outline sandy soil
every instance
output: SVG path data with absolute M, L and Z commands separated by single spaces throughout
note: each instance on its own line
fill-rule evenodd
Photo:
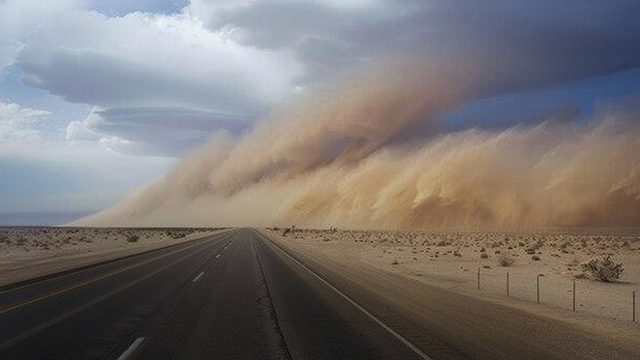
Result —
M 0 227 L 0 286 L 31 278 L 132 254 L 187 241 L 210 234 L 219 230 L 211 228 L 184 229 L 174 228 L 87 228 L 65 227 Z
M 572 309 L 573 281 L 576 283 L 576 314 L 618 321 L 630 322 L 632 317 L 632 291 L 636 291 L 640 308 L 640 232 L 615 230 L 581 231 L 554 231 L 529 233 L 417 232 L 316 230 L 297 230 L 283 238 L 289 245 L 308 252 L 318 252 L 337 261 L 365 264 L 427 283 L 466 294 L 533 311 Z M 610 254 L 615 260 L 623 262 L 625 270 L 617 283 L 605 283 L 593 280 L 583 269 L 582 264 L 591 258 Z M 514 261 L 510 266 L 501 266 L 499 259 L 506 256 Z M 540 305 L 537 305 L 537 278 L 540 274 Z M 481 290 L 477 289 L 478 268 L 481 274 Z M 509 298 L 506 293 L 507 271 L 509 275 Z M 283 231 L 271 229 L 271 234 L 282 235 Z

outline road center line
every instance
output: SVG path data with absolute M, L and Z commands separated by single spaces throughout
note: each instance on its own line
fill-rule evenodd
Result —
M 117 360 L 125 360 L 129 358 L 135 351 L 140 345 L 144 340 L 144 337 L 139 337 L 134 341 L 126 351 L 122 353 L 120 357 L 119 356 Z
M 428 360 L 434 360 L 425 354 L 408 340 L 388 326 L 375 316 L 334 286 L 312 270 L 293 257 L 285 251 L 278 245 L 260 232 L 256 230 L 253 230 L 257 233 L 271 244 L 284 255 L 290 259 L 338 294 L 370 318 L 388 332 L 412 350 L 417 355 L 423 359 Z
M 191 281 L 194 283 L 200 280 L 200 278 L 204 275 L 204 271 L 202 272 L 201 272 Z

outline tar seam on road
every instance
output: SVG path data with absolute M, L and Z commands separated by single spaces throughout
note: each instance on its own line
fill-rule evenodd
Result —
M 260 232 L 256 230 L 253 230 L 256 232 L 270 243 L 277 249 L 286 256 L 308 272 L 338 294 L 374 321 L 384 329 L 407 346 L 408 347 L 421 358 L 427 360 L 433 360 L 432 358 L 425 354 L 418 348 L 401 335 L 388 326 L 374 315 L 365 309 L 360 305 L 330 283 L 296 259 L 290 255 L 276 244 Z
M 128 283 L 123 286 L 102 295 L 66 313 L 64 313 L 43 323 L 20 334 L 15 336 L 0 344 L 0 353 L 8 348 L 45 329 L 56 324 L 97 304 L 116 294 L 117 294 L 138 283 L 145 280 L 158 273 L 192 256 L 197 254 L 201 251 L 210 247 L 217 245 L 217 243 L 209 245 L 198 251 L 178 259 L 142 277 Z
M 144 337 L 140 337 L 135 340 L 127 350 L 121 354 L 121 356 L 116 360 L 126 360 L 131 356 L 144 340 Z
M 283 333 L 281 327 L 279 319 L 274 305 L 271 296 L 264 271 L 260 260 L 260 256 L 258 251 L 257 251 L 255 242 L 252 239 L 252 245 L 255 254 L 262 279 L 264 283 L 265 288 L 269 302 L 272 311 L 271 315 L 272 319 L 275 323 L 275 330 L 282 340 L 281 341 L 281 346 L 286 355 L 288 359 L 293 359 L 293 358 L 287 344 Z

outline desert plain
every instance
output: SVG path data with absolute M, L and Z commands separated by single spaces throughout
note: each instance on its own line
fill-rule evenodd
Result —
M 417 231 L 402 231 L 298 230 L 283 235 L 286 229 L 271 228 L 269 232 L 290 248 L 341 263 L 367 268 L 372 267 L 396 274 L 427 284 L 544 315 L 564 319 L 587 318 L 595 324 L 601 321 L 633 323 L 633 291 L 640 297 L 640 231 L 631 229 L 547 230 L 524 232 Z M 624 268 L 620 278 L 612 282 L 597 281 L 584 267 L 591 259 L 603 259 L 607 256 Z M 573 284 L 576 289 L 575 311 L 573 311 Z M 507 296 L 507 272 L 509 277 L 509 292 Z M 478 272 L 480 272 L 480 287 L 478 290 Z
M 640 229 L 555 230 L 522 232 L 420 231 L 391 231 L 316 229 L 297 229 L 293 231 L 270 227 L 266 232 L 285 246 L 295 251 L 321 256 L 336 262 L 377 269 L 396 274 L 427 284 L 536 312 L 572 311 L 572 315 L 587 316 L 602 320 L 621 322 L 632 322 L 632 297 L 634 290 L 640 297 Z M 6 284 L 191 240 L 223 230 L 219 228 L 94 228 L 72 227 L 0 227 L 0 286 Z M 593 278 L 583 266 L 590 260 L 607 256 L 623 264 L 624 271 L 616 281 L 606 283 Z M 575 314 L 573 310 L 573 284 L 576 288 Z M 509 277 L 509 288 L 507 294 L 507 272 Z M 480 275 L 480 287 L 478 290 L 478 271 Z

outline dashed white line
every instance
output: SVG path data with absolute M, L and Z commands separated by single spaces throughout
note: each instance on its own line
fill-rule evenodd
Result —
M 126 351 L 122 353 L 118 359 L 119 360 L 125 360 L 129 358 L 141 344 L 144 340 L 144 337 L 139 337 L 134 341 Z
M 204 274 L 204 270 L 203 272 L 201 272 L 191 281 L 194 283 L 198 281 Z
M 216 259 L 220 257 L 222 255 L 218 254 L 215 256 Z

